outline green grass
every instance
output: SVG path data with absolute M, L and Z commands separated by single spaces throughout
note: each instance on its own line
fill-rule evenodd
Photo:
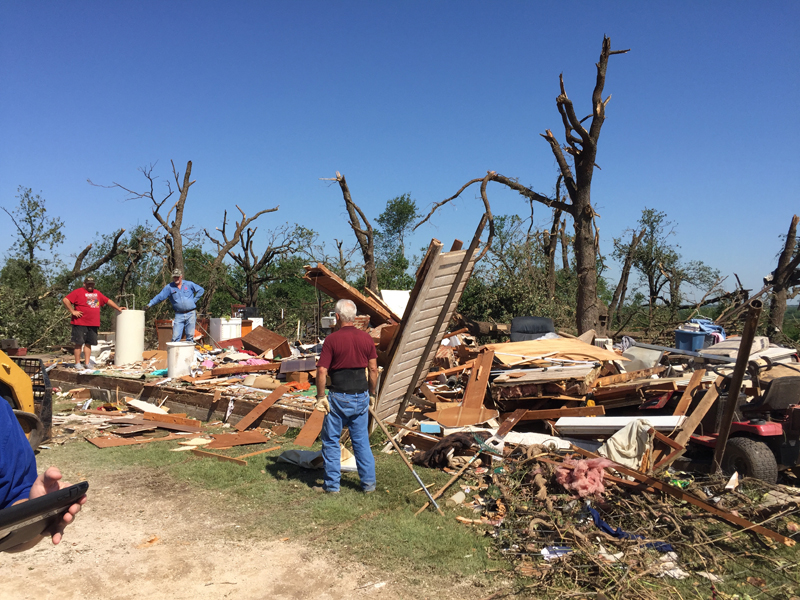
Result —
M 492 543 L 481 530 L 457 523 L 455 510 L 444 508 L 445 518 L 430 510 L 415 518 L 415 513 L 427 499 L 422 492 L 411 493 L 420 486 L 399 457 L 379 452 L 383 436 L 378 432 L 372 438 L 376 462 L 378 490 L 370 495 L 360 492 L 357 474 L 343 474 L 340 494 L 319 494 L 310 488 L 322 483 L 322 470 L 307 470 L 276 460 L 281 451 L 296 447 L 291 444 L 294 431 L 268 445 L 248 446 L 213 452 L 235 456 L 280 444 L 282 449 L 248 458 L 247 467 L 196 456 L 189 452 L 170 452 L 177 442 L 154 443 L 101 450 L 84 441 L 74 441 L 47 452 L 47 461 L 70 466 L 67 478 L 90 477 L 95 472 L 124 472 L 128 470 L 150 470 L 197 488 L 220 493 L 227 510 L 237 510 L 238 535 L 286 537 L 339 553 L 369 565 L 405 576 L 409 581 L 437 579 L 454 581 L 472 577 L 478 586 L 488 584 L 487 571 L 495 572 L 509 565 L 490 560 L 488 550 Z M 451 476 L 443 472 L 416 467 L 424 482 L 438 490 Z M 458 510 L 466 516 L 476 516 L 463 509 Z M 458 490 L 457 483 L 450 493 Z

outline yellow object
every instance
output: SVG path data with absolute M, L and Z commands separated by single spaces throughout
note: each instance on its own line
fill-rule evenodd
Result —
M 33 385 L 31 379 L 8 355 L 0 350 L 0 397 L 0 401 L 7 401 L 11 406 L 27 437 L 35 450 L 41 440 L 43 429 L 42 421 L 35 415 Z

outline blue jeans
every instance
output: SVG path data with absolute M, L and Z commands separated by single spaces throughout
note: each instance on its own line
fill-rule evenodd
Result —
M 369 441 L 368 425 L 369 417 L 369 393 L 365 391 L 357 394 L 349 394 L 330 392 L 328 396 L 330 411 L 325 417 L 321 433 L 323 461 L 325 471 L 323 489 L 329 492 L 339 491 L 341 475 L 341 464 L 340 437 L 344 426 L 349 429 L 352 444 L 362 489 L 366 491 L 373 491 L 376 486 L 375 463 Z
M 184 313 L 176 313 L 173 320 L 173 325 L 172 342 L 179 342 L 185 333 L 187 341 L 193 341 L 195 329 L 196 311 L 191 311 Z

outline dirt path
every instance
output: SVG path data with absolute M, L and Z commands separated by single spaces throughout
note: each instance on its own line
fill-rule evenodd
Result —
M 113 599 L 126 600 L 160 598 L 199 600 L 230 598 L 241 600 L 259 599 L 422 598 L 418 590 L 414 593 L 359 564 L 343 565 L 333 557 L 291 541 L 249 539 L 235 519 L 221 511 L 213 493 L 201 491 L 165 478 L 153 479 L 152 472 L 93 473 L 89 502 L 58 547 L 44 541 L 31 551 L 13 555 L 0 553 L 1 595 L 4 600 L 29 599 L 44 600 Z

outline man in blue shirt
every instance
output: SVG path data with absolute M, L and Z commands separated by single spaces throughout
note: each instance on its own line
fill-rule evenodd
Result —
M 205 291 L 202 287 L 190 281 L 183 281 L 182 270 L 176 269 L 172 272 L 172 282 L 163 288 L 161 292 L 150 301 L 147 306 L 148 309 L 168 298 L 176 315 L 173 321 L 173 329 L 172 342 L 178 342 L 185 335 L 187 341 L 194 341 L 196 314 L 196 300 L 200 298 Z
M 38 477 L 34 453 L 8 402 L 0 396 L 0 509 L 56 491 L 63 487 L 59 482 L 62 473 L 55 467 L 51 467 Z M 62 520 L 50 533 L 54 545 L 59 543 L 66 525 L 73 521 L 82 504 L 87 501 L 84 495 L 79 501 L 69 507 Z M 38 536 L 24 543 L 9 549 L 5 552 L 16 552 L 28 549 L 36 545 L 45 536 Z

